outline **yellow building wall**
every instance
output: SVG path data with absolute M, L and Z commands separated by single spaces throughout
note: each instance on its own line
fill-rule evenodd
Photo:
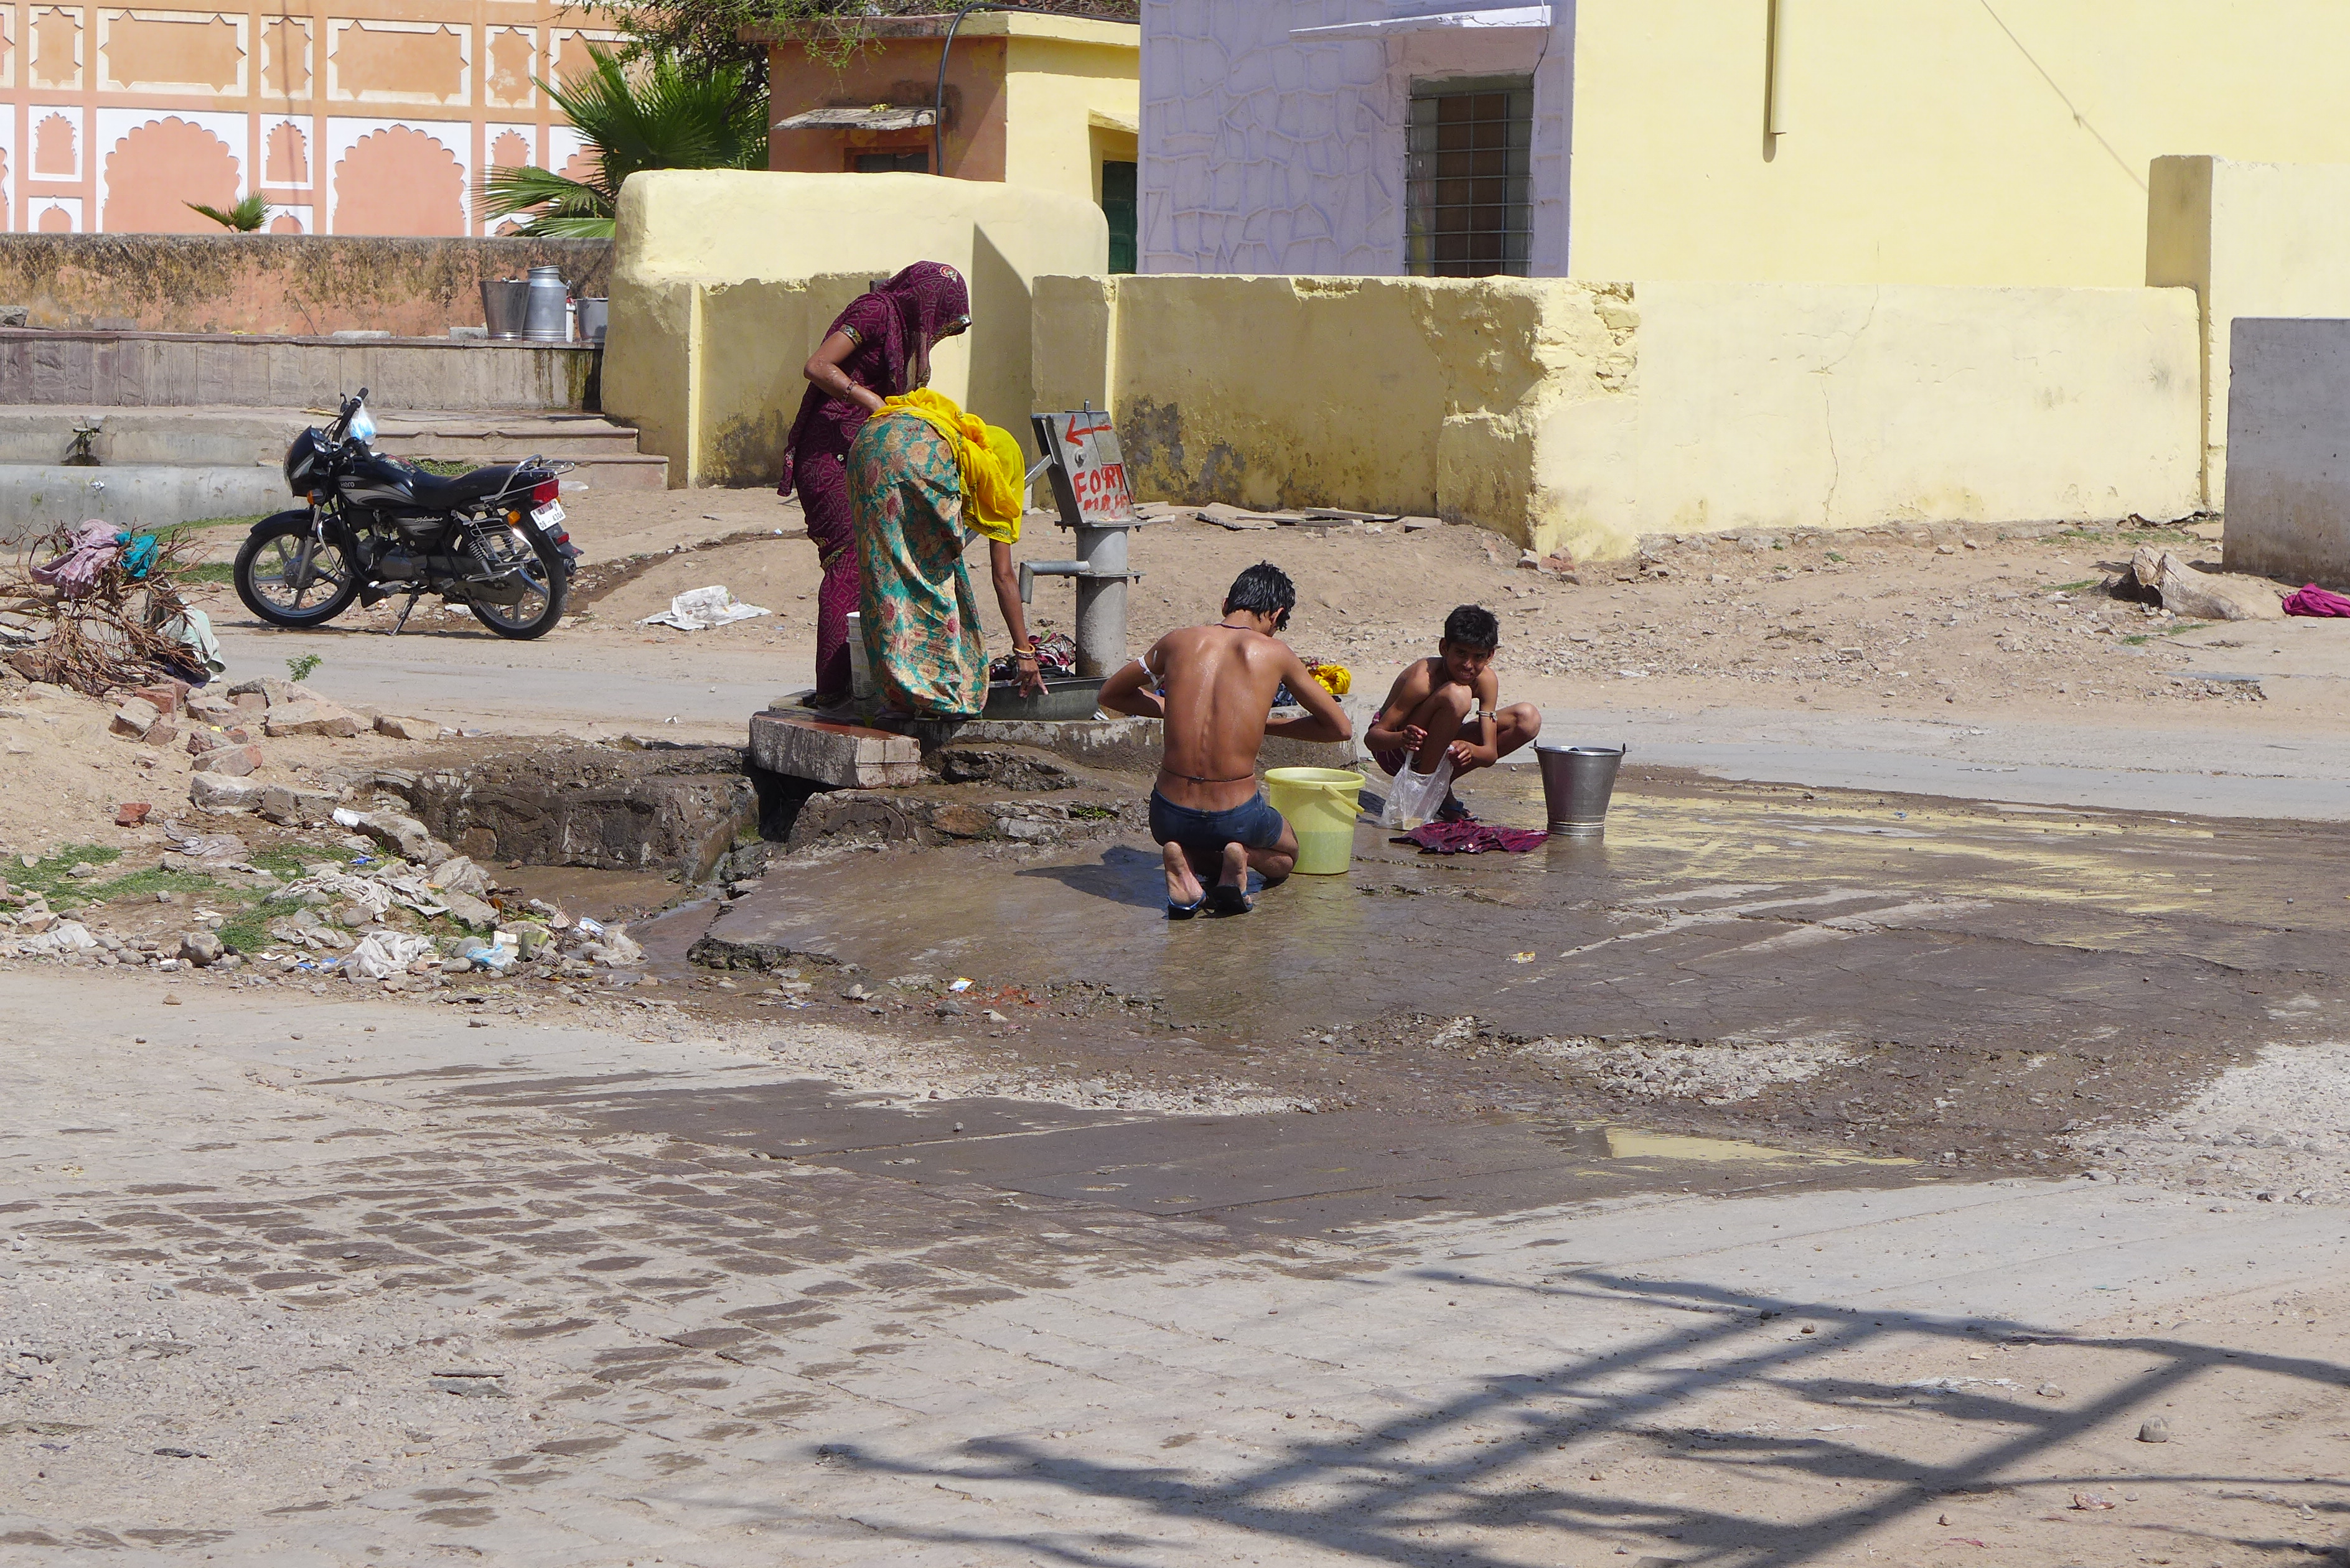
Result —
M 1629 554 L 1643 534 L 1943 521 L 1977 524 L 2186 514 L 2197 506 L 2200 419 L 2197 306 L 2187 289 L 2071 289 L 1158 275 L 1038 280 L 1035 389 L 1040 406 L 1074 407 L 1085 397 L 1114 409 L 1139 495 L 1265 507 L 1316 504 L 1438 515 L 1483 525 L 1534 547 L 1601 558 Z
M 1765 147 L 1764 108 L 1768 0 L 1580 0 L 1575 8 L 1569 267 L 1575 277 L 2125 286 L 2145 283 L 2148 167 L 2157 157 L 2194 152 L 2247 161 L 2350 162 L 2350 116 L 2340 112 L 2341 83 L 2350 73 L 2350 29 L 2340 0 L 1782 0 L 1782 133 Z
M 1103 156 L 1136 158 L 1134 137 L 1099 129 L 1093 119 L 1097 113 L 1126 126 L 1139 125 L 1139 29 L 1112 24 L 1061 22 L 1055 32 L 1085 30 L 1087 36 L 1039 36 L 1016 29 L 1012 35 L 1006 87 L 1006 179 L 1012 182 L 1100 200 L 1098 164 Z
M 2200 156 L 2160 159 L 2154 164 L 2146 248 L 2147 283 L 2191 287 L 2203 304 L 2201 332 L 2204 387 L 2202 501 L 2207 509 L 2219 510 L 2225 493 L 2230 333 L 2238 317 L 2350 317 L 2350 163 L 2294 165 L 2241 162 Z
M 972 290 L 973 328 L 932 354 L 934 387 L 1027 441 L 1032 396 L 1031 280 L 1045 273 L 1097 273 L 1107 267 L 1107 227 L 1099 208 L 1083 196 L 926 176 L 671 171 L 637 174 L 624 184 L 617 224 L 602 391 L 605 410 L 639 426 L 640 449 L 670 457 L 673 484 L 767 484 L 779 472 L 783 443 L 806 385 L 800 369 L 837 313 L 868 284 L 918 260 L 942 261 L 963 270 Z

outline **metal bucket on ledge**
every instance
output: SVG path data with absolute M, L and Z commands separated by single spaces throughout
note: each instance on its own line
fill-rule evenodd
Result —
M 528 284 L 521 279 L 484 280 L 480 284 L 487 334 L 491 340 L 519 340 L 523 335 Z
M 1537 754 L 1543 778 L 1549 833 L 1565 837 L 1596 837 L 1602 836 L 1617 772 L 1627 748 L 1537 744 Z

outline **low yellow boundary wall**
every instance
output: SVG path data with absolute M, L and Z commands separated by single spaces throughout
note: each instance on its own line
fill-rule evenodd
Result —
M 1083 198 L 1003 184 L 918 176 L 669 171 L 633 175 L 622 188 L 613 255 L 610 317 L 602 383 L 604 410 L 639 425 L 641 450 L 669 456 L 673 485 L 772 484 L 779 472 L 784 441 L 806 388 L 802 369 L 833 317 L 872 282 L 920 259 L 944 262 L 962 270 L 972 288 L 972 331 L 933 353 L 933 386 L 1026 441 L 1032 407 L 1031 280 L 1040 273 L 1099 272 L 1107 268 L 1107 224 L 1099 208 Z
M 1534 547 L 1596 557 L 1627 554 L 1643 534 L 1931 521 L 1984 524 L 2188 515 L 2200 501 L 2202 397 L 2197 301 L 2190 290 L 1583 282 L 1579 280 L 1045 276 L 1035 280 L 1035 392 L 1040 408 L 1106 403 L 1116 411 L 1140 495 L 1262 506 L 1315 504 L 1437 514 L 1487 526 Z

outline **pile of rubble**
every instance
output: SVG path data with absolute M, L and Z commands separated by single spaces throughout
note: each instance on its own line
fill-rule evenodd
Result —
M 644 954 L 623 928 L 574 917 L 538 900 L 518 900 L 511 907 L 496 895 L 482 867 L 430 834 L 416 819 L 394 813 L 337 808 L 332 819 L 385 852 L 344 863 L 315 862 L 278 897 L 301 906 L 268 926 L 268 935 L 278 946 L 254 954 L 255 961 L 289 976 L 337 972 L 350 980 L 400 990 L 413 978 L 434 983 L 442 977 L 472 973 L 578 979 L 641 964 Z M 426 929 L 393 914 L 403 909 Z
M 236 951 L 220 933 L 229 916 L 199 906 L 192 928 L 170 938 L 124 938 L 56 914 L 42 895 L 0 892 L 0 958 L 48 956 L 93 966 L 142 965 L 166 973 L 191 969 L 304 979 L 339 976 L 395 990 L 442 984 L 447 976 L 476 974 L 575 981 L 636 970 L 645 956 L 622 926 L 606 926 L 535 899 L 507 899 L 475 862 L 433 836 L 415 819 L 391 812 L 363 812 L 328 805 L 329 819 L 350 833 L 344 845 L 359 852 L 346 859 L 309 861 L 291 883 L 242 858 L 245 849 L 233 836 L 176 836 L 185 853 L 166 854 L 163 867 L 248 877 L 269 919 L 265 941 Z
M 333 799 L 254 781 L 249 777 L 267 762 L 262 741 L 303 736 L 351 739 L 367 731 L 403 740 L 440 740 L 445 730 L 434 720 L 389 716 L 369 719 L 295 681 L 265 677 L 238 683 L 222 692 L 176 680 L 160 680 L 138 690 L 120 704 L 109 724 L 112 734 L 165 750 L 182 742 L 193 762 L 189 795 L 193 805 L 207 811 L 255 812 L 279 823 L 323 820 Z
M 99 944 L 81 924 L 52 910 L 46 895 L 36 890 L 17 891 L 0 878 L 0 953 L 33 956 L 47 954 L 68 955 L 95 949 Z

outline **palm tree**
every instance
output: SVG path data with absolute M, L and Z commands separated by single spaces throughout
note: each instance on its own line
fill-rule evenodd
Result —
M 267 217 L 267 203 L 256 193 L 245 197 L 226 210 L 202 203 L 183 203 L 192 210 L 234 232 L 248 233 L 260 231 Z
M 743 67 L 732 67 L 691 74 L 674 53 L 651 54 L 628 67 L 614 55 L 595 48 L 592 69 L 564 88 L 539 83 L 596 153 L 596 171 L 586 182 L 536 166 L 493 169 L 480 183 L 479 196 L 485 217 L 529 214 L 521 233 L 536 237 L 611 238 L 620 187 L 630 174 L 651 169 L 763 169 L 766 161 L 767 111 L 764 95 L 753 88 Z

